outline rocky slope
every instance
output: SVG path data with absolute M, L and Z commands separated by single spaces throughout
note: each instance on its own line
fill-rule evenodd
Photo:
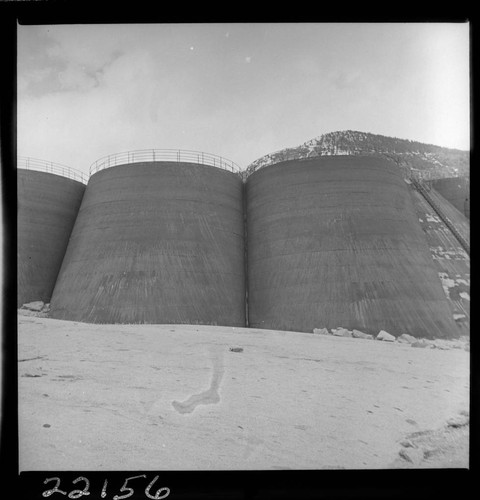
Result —
M 429 179 L 458 176 L 469 176 L 469 151 L 448 148 L 402 139 L 363 132 L 347 130 L 328 133 L 312 139 L 297 147 L 287 148 L 266 155 L 256 160 L 247 167 L 247 174 L 264 166 L 281 161 L 328 155 L 369 155 L 389 158 L 402 168 L 407 176 L 408 171 Z

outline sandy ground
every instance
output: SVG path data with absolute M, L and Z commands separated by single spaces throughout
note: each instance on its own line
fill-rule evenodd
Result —
M 468 467 L 469 353 L 462 349 L 447 350 L 414 348 L 406 344 L 301 333 L 239 328 L 181 325 L 93 325 L 35 317 L 19 316 L 18 342 L 19 356 L 19 436 L 20 470 L 160 470 L 349 469 Z

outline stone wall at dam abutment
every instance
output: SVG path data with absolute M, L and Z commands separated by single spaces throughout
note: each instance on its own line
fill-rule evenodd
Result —
M 470 198 L 469 179 L 462 177 L 452 177 L 450 178 L 442 178 L 428 181 L 428 184 L 433 188 L 459 211 L 468 218 L 470 218 Z
M 85 190 L 85 185 L 81 182 L 56 174 L 19 168 L 17 172 L 17 299 L 17 306 L 33 301 L 50 302 L 54 287 Z
M 355 328 L 375 335 L 382 328 L 395 335 L 407 333 L 417 337 L 450 337 L 457 334 L 445 295 L 431 256 L 430 250 L 414 209 L 408 188 L 398 168 L 385 159 L 357 156 L 330 156 L 304 160 L 287 161 L 264 167 L 250 175 L 246 181 L 249 323 L 250 327 L 285 330 L 310 331 L 314 328 Z
M 243 184 L 239 175 L 215 167 L 199 164 L 172 162 L 147 162 L 119 165 L 91 175 L 51 300 L 51 316 L 55 318 L 97 323 L 121 323 L 206 324 L 230 326 L 245 326 L 244 224 L 243 201 Z
M 437 209 L 441 211 L 443 219 L 422 194 L 415 189 L 411 189 L 412 201 L 418 217 L 419 223 L 423 230 L 429 246 L 433 263 L 441 282 L 450 307 L 450 311 L 460 335 L 469 335 L 470 329 L 470 257 L 456 235 L 452 232 L 443 218 L 447 218 L 458 234 L 463 242 L 470 246 L 470 221 L 448 201 L 441 196 L 434 188 L 430 188 L 428 192 L 429 198 L 434 202 Z

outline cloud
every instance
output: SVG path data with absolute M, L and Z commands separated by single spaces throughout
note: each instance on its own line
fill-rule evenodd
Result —
M 73 89 L 78 90 L 88 90 L 98 85 L 98 80 L 95 76 L 95 73 L 92 74 L 87 72 L 86 68 L 76 64 L 69 64 L 64 71 L 59 72 L 58 77 L 61 89 L 64 90 L 69 90 Z
M 107 25 L 103 26 L 89 25 L 69 25 L 67 26 L 52 26 L 47 29 L 47 36 L 50 42 L 46 48 L 46 54 L 53 60 L 58 60 L 76 65 L 83 66 L 92 71 L 98 70 L 120 55 L 128 46 L 129 41 L 134 42 L 130 37 L 126 37 L 128 30 L 120 31 L 117 25 Z
M 51 27 L 30 27 L 19 27 L 18 62 L 18 86 L 21 96 L 26 95 L 41 96 L 49 93 L 74 90 L 87 90 L 99 84 L 99 79 L 106 67 L 122 55 L 122 51 L 112 43 L 106 45 L 85 36 L 85 32 L 81 37 L 77 27 Z
M 85 171 L 92 162 L 99 157 L 120 151 L 140 149 L 163 148 L 206 149 L 199 143 L 206 128 L 205 115 L 192 116 L 191 111 L 195 94 L 191 88 L 191 82 L 178 74 L 169 72 L 165 66 L 157 62 L 153 53 L 141 50 L 131 50 L 115 54 L 113 59 L 102 58 L 102 65 L 94 73 L 73 58 L 57 76 L 58 80 L 48 92 L 38 93 L 20 92 L 18 101 L 17 126 L 18 149 L 20 155 L 37 157 L 65 164 Z M 37 80 L 42 79 L 50 70 L 36 76 Z M 34 85 L 31 72 L 28 76 L 29 85 Z
M 362 75 L 359 71 L 337 70 L 330 76 L 330 80 L 334 87 L 338 90 L 344 90 L 348 89 L 357 88 L 363 85 Z
M 171 148 L 195 149 L 222 155 L 244 165 L 269 152 L 297 144 L 328 131 L 348 128 L 372 130 L 389 125 L 392 135 L 415 138 L 413 131 L 429 129 L 425 120 L 411 119 L 429 108 L 428 121 L 440 128 L 450 122 L 458 126 L 468 107 L 464 99 L 450 99 L 458 86 L 458 74 L 463 74 L 463 62 L 455 72 L 445 72 L 451 66 L 442 58 L 427 71 L 410 53 L 400 68 L 386 48 L 374 58 L 359 42 L 356 51 L 337 27 L 329 31 L 328 38 L 338 36 L 339 43 L 316 43 L 316 27 L 311 27 L 304 33 L 301 28 L 251 29 L 247 26 L 160 25 L 124 26 L 86 26 L 19 27 L 18 134 L 19 154 L 44 158 L 82 169 L 101 156 L 130 149 Z M 418 89 L 430 90 L 438 75 L 443 82 L 440 91 L 429 91 L 428 99 L 420 99 Z M 462 109 L 453 114 L 449 102 Z M 408 72 L 409 65 L 416 68 L 416 72 Z

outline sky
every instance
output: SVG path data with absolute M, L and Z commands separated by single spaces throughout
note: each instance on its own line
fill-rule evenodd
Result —
M 354 130 L 413 140 L 451 148 L 470 149 L 470 64 L 468 23 L 337 23 L 221 24 L 151 24 L 18 26 L 17 61 L 17 154 L 59 163 L 87 172 L 94 161 L 107 155 L 125 151 L 157 148 L 196 150 L 223 156 L 244 168 L 263 155 L 288 147 L 294 147 L 323 134 L 339 130 Z

